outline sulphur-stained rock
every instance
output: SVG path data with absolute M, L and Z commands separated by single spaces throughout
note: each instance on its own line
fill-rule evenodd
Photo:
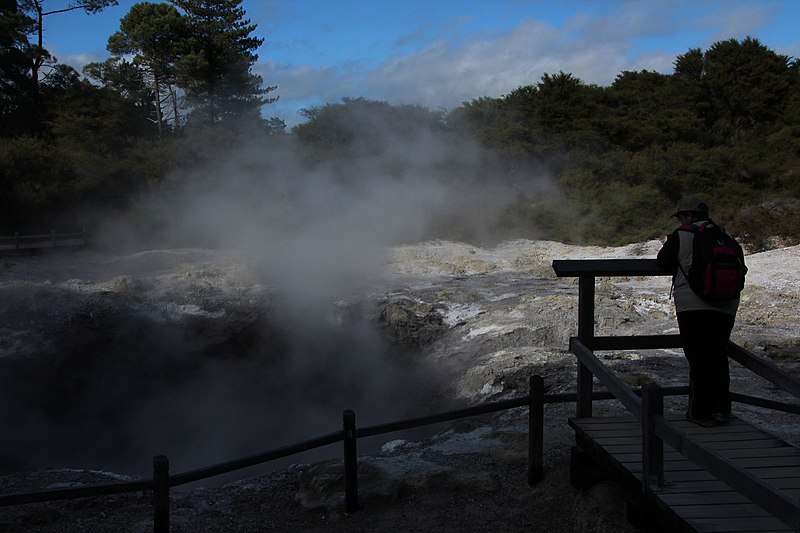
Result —
M 578 288 L 576 280 L 555 278 L 551 265 L 554 259 L 655 257 L 659 240 L 620 247 L 580 247 L 551 242 L 518 240 L 487 248 L 439 240 L 389 249 L 383 272 L 355 284 L 330 288 L 316 298 L 293 291 L 322 286 L 318 279 L 293 287 L 278 286 L 246 256 L 229 251 L 194 249 L 154 250 L 118 255 L 90 250 L 0 259 L 0 494 L 108 482 L 111 470 L 130 480 L 152 476 L 152 455 L 168 454 L 173 474 L 341 430 L 341 411 L 354 408 L 361 427 L 527 394 L 531 374 L 542 375 L 548 394 L 575 391 L 575 358 L 568 352 L 569 338 L 577 334 Z M 619 495 L 613 484 L 578 493 L 568 485 L 569 448 L 575 438 L 564 420 L 575 413 L 573 404 L 548 405 L 545 412 L 545 481 L 533 488 L 526 486 L 527 416 L 524 408 L 377 437 L 387 444 L 359 441 L 359 493 L 364 509 L 349 516 L 343 510 L 343 479 L 340 447 L 330 447 L 291 465 L 285 462 L 194 487 L 173 491 L 171 522 L 173 531 L 381 531 L 398 519 L 404 530 L 446 529 L 455 519 L 462 530 L 477 530 L 490 524 L 519 524 L 519 530 L 576 531 L 627 531 Z M 748 276 L 733 339 L 796 376 L 800 370 L 800 297 L 799 246 L 747 255 Z M 137 493 L 90 501 L 0 508 L 0 530 L 63 531 L 152 531 L 152 500 Z M 598 279 L 595 300 L 596 335 L 678 333 L 668 277 Z M 685 385 L 688 369 L 680 349 L 597 353 L 622 380 L 635 388 L 651 381 L 663 386 Z M 799 445 L 794 416 L 736 404 L 734 412 Z M 796 401 L 732 364 L 733 390 L 785 401 Z M 597 413 L 620 413 L 618 402 L 596 402 Z M 667 408 L 682 412 L 681 399 L 668 399 Z

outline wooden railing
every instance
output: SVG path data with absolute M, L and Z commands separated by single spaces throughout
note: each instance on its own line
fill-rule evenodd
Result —
M 16 250 L 21 251 L 60 247 L 69 247 L 86 246 L 88 243 L 88 235 L 85 228 L 80 232 L 64 233 L 56 233 L 53 229 L 51 232 L 43 234 L 33 234 L 21 235 L 18 231 L 10 236 L 0 236 L 0 251 L 7 250 Z
M 356 415 L 351 409 L 343 412 L 342 429 L 302 442 L 170 476 L 168 458 L 162 454 L 153 457 L 153 479 L 88 487 L 42 491 L 20 494 L 0 495 L 0 507 L 51 501 L 145 491 L 153 491 L 154 531 L 169 532 L 169 514 L 170 488 L 206 479 L 337 443 L 343 443 L 345 490 L 345 507 L 348 512 L 358 511 L 357 440 L 412 428 L 528 406 L 528 483 L 533 486 L 543 478 L 543 409 L 545 404 L 575 402 L 579 416 L 591 416 L 592 401 L 616 399 L 643 420 L 643 437 L 649 444 L 643 458 L 649 478 L 654 477 L 663 482 L 663 458 L 658 444 L 666 442 L 698 461 L 721 471 L 720 480 L 733 479 L 735 484 L 761 490 L 757 483 L 738 472 L 731 473 L 727 462 L 666 422 L 658 407 L 660 396 L 688 394 L 688 386 L 650 390 L 649 386 L 641 390 L 630 389 L 594 356 L 593 349 L 629 349 L 679 347 L 679 339 L 675 336 L 594 337 L 594 279 L 598 276 L 626 276 L 663 275 L 651 260 L 612 260 L 593 265 L 586 262 L 556 261 L 554 267 L 559 276 L 579 274 L 579 335 L 570 340 L 570 348 L 578 357 L 578 391 L 571 393 L 545 394 L 541 376 L 531 376 L 529 394 L 518 398 L 486 403 L 451 411 L 361 428 L 356 427 Z M 746 366 L 790 391 L 797 390 L 798 382 L 773 365 L 736 346 L 732 357 L 746 362 Z M 732 398 L 736 401 L 800 414 L 800 406 L 733 393 Z M 774 505 L 776 517 L 797 510 L 783 497 Z M 594 391 L 591 383 L 595 374 L 608 391 Z M 769 491 L 753 498 L 757 502 L 771 498 Z
M 168 456 L 158 455 L 153 457 L 153 479 L 86 487 L 40 491 L 20 494 L 0 495 L 0 507 L 134 492 L 153 491 L 154 532 L 169 532 L 169 516 L 170 488 L 210 478 L 341 442 L 343 446 L 345 489 L 345 509 L 349 512 L 358 511 L 357 448 L 357 439 L 380 435 L 418 427 L 517 408 L 528 407 L 528 453 L 527 482 L 532 486 L 542 480 L 544 475 L 543 452 L 544 404 L 576 402 L 577 393 L 544 394 L 544 380 L 539 376 L 530 376 L 530 393 L 522 397 L 486 403 L 451 411 L 361 428 L 356 428 L 356 416 L 352 410 L 343 411 L 343 429 L 302 442 L 170 476 Z M 605 391 L 592 392 L 592 400 L 613 400 L 615 396 Z M 666 395 L 687 394 L 687 387 L 676 387 L 663 390 Z
M 0 495 L 0 507 L 78 498 L 93 497 L 132 492 L 153 491 L 154 532 L 169 532 L 169 488 L 174 487 L 228 473 L 340 442 L 344 444 L 345 507 L 348 512 L 358 511 L 357 454 L 357 439 L 443 422 L 528 406 L 529 410 L 529 448 L 528 481 L 532 486 L 543 478 L 543 405 L 550 403 L 575 402 L 575 393 L 568 393 L 545 395 L 543 379 L 534 375 L 530 379 L 530 394 L 523 397 L 483 404 L 452 411 L 357 429 L 355 413 L 350 409 L 343 412 L 343 429 L 302 442 L 241 458 L 174 475 L 169 474 L 169 460 L 164 454 L 153 457 L 153 478 L 147 480 L 68 489 L 59 489 L 18 494 Z M 601 392 L 596 394 L 594 400 L 611 399 L 610 395 Z
M 594 377 L 642 423 L 642 484 L 645 491 L 664 484 L 663 444 L 668 444 L 687 458 L 733 488 L 794 529 L 800 531 L 800 502 L 749 473 L 718 453 L 703 446 L 700 442 L 664 418 L 663 405 L 664 392 L 657 384 L 649 383 L 643 389 L 641 397 L 632 390 L 594 355 L 595 350 L 607 350 L 680 348 L 682 344 L 679 335 L 594 337 L 595 294 L 596 277 L 610 277 L 666 276 L 670 274 L 661 270 L 653 259 L 610 260 L 557 260 L 552 263 L 558 277 L 577 277 L 579 286 L 578 336 L 570 339 L 570 350 L 578 359 L 576 415 L 582 417 L 592 417 L 593 383 Z M 800 398 L 800 381 L 785 372 L 772 363 L 731 342 L 728 351 L 729 357 L 796 398 Z M 731 393 L 732 400 L 793 413 L 800 413 L 800 405 L 783 403 L 736 393 Z

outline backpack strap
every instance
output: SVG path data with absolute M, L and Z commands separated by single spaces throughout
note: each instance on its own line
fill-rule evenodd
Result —
M 681 224 L 675 231 L 683 231 L 690 232 L 695 234 L 702 230 L 696 226 L 689 224 Z M 683 275 L 687 282 L 689 278 L 688 275 L 682 266 L 679 257 L 677 263 L 678 268 Z M 674 288 L 677 274 L 676 270 L 676 274 L 673 276 L 670 291 L 670 297 L 672 296 L 672 292 Z M 707 222 L 700 227 L 704 228 Z
M 701 233 L 705 231 L 710 228 L 714 228 L 718 227 L 714 223 L 709 220 L 710 221 L 705 221 L 701 224 L 698 226 L 694 226 L 694 231 Z
M 684 276 L 688 283 L 689 278 L 687 273 L 684 270 L 679 260 L 678 262 L 678 267 L 680 271 Z M 672 294 L 672 290 L 674 287 L 675 283 L 675 279 L 677 275 L 677 272 L 675 276 L 673 276 L 672 285 L 670 291 L 670 297 Z

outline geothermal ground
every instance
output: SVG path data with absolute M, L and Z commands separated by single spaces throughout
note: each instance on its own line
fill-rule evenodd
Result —
M 360 427 L 526 394 L 530 374 L 543 375 L 548 393 L 575 390 L 575 361 L 566 348 L 577 327 L 577 283 L 555 279 L 550 265 L 553 259 L 655 257 L 658 240 L 619 248 L 578 247 L 539 241 L 513 241 L 490 249 L 439 241 L 393 248 L 387 254 L 383 271 L 308 299 L 270 282 L 270 275 L 247 255 L 201 249 L 151 250 L 121 255 L 91 250 L 0 258 L 0 330 L 0 494 L 70 487 L 149 477 L 153 454 L 168 454 L 174 474 L 308 439 L 340 429 L 342 409 L 354 408 Z M 483 531 L 626 531 L 625 497 L 611 480 L 581 492 L 568 484 L 571 405 L 547 405 L 545 415 L 545 480 L 533 488 L 526 485 L 527 413 L 521 409 L 359 441 L 360 512 L 344 513 L 340 446 L 333 446 L 227 477 L 172 490 L 171 531 Z M 733 339 L 797 376 L 800 372 L 800 246 L 748 255 L 749 274 Z M 152 531 L 152 509 L 148 493 L 0 508 L 0 531 Z M 597 289 L 597 335 L 676 333 L 667 278 L 600 279 Z M 605 362 L 634 387 L 650 379 L 664 386 L 686 384 L 687 367 L 679 350 L 604 354 Z M 795 444 L 800 444 L 795 417 L 737 404 L 734 413 Z M 794 400 L 732 363 L 732 390 L 787 401 Z M 597 402 L 597 413 L 619 411 L 616 402 Z M 669 399 L 666 409 L 682 413 L 682 399 Z

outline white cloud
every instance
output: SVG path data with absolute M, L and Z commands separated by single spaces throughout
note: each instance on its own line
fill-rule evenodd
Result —
M 439 39 L 411 53 L 393 56 L 370 71 L 360 64 L 332 65 L 322 68 L 273 66 L 262 73 L 266 82 L 278 84 L 284 107 L 288 108 L 295 99 L 308 101 L 312 96 L 319 102 L 335 102 L 344 96 L 358 96 L 400 104 L 418 104 L 435 109 L 452 109 L 466 101 L 484 96 L 499 97 L 521 86 L 537 83 L 545 73 L 569 72 L 587 83 L 608 85 L 624 70 L 648 70 L 670 72 L 677 52 L 654 49 L 636 52 L 636 39 L 663 37 L 670 27 L 668 14 L 655 12 L 663 10 L 663 4 L 651 2 L 623 3 L 621 11 L 600 16 L 576 15 L 559 28 L 536 19 L 525 19 L 507 33 L 475 33 L 454 44 L 452 39 Z
M 280 93 L 291 94 L 293 98 L 306 99 L 314 97 L 328 100 L 350 95 L 349 91 L 353 85 L 353 77 L 359 75 L 357 71 L 345 65 L 336 68 L 331 66 L 321 67 L 300 66 L 296 67 L 273 64 L 259 66 L 258 70 L 267 85 L 278 85 Z
M 76 69 L 80 73 L 85 65 L 92 62 L 102 61 L 105 59 L 93 54 L 74 54 L 61 57 L 56 53 L 55 55 L 60 63 L 68 65 Z
M 528 20 L 520 23 L 512 32 L 495 39 L 472 39 L 457 47 L 438 42 L 414 54 L 389 60 L 373 71 L 366 80 L 370 91 L 389 100 L 449 108 L 460 105 L 464 101 L 483 96 L 497 97 L 506 94 L 520 86 L 537 83 L 544 73 L 570 72 L 587 83 L 610 84 L 619 72 L 633 67 L 659 69 L 671 66 L 659 56 L 651 56 L 659 61 L 655 65 L 646 57 L 638 57 L 633 61 L 627 57 L 629 42 L 596 21 L 589 27 L 573 22 L 566 28 L 556 28 L 539 21 Z
M 358 85 L 356 81 L 361 75 L 355 65 L 315 67 L 302 65 L 294 66 L 274 63 L 259 63 L 253 71 L 262 76 L 265 86 L 278 86 L 269 96 L 279 96 L 279 101 L 265 107 L 261 113 L 266 116 L 276 116 L 284 120 L 289 127 L 303 121 L 299 110 L 339 101 L 344 96 L 362 96 L 357 91 Z
M 499 97 L 521 86 L 537 83 L 545 73 L 569 72 L 584 82 L 607 86 L 623 71 L 651 70 L 670 74 L 676 57 L 692 48 L 706 49 L 722 39 L 756 36 L 774 14 L 765 5 L 746 2 L 676 2 L 636 1 L 622 3 L 612 10 L 600 8 L 600 13 L 578 12 L 558 27 L 533 18 L 524 19 L 508 32 L 474 33 L 455 38 L 452 29 L 441 28 L 436 40 L 427 40 L 430 28 L 421 26 L 397 43 L 398 53 L 372 68 L 359 63 L 333 64 L 320 68 L 272 65 L 262 72 L 266 83 L 279 85 L 282 109 L 290 110 L 297 101 L 316 105 L 337 102 L 344 96 L 363 97 L 398 104 L 418 104 L 434 109 L 452 109 L 467 101 L 484 96 Z M 416 48 L 412 46 L 414 39 L 427 43 Z M 796 49 L 784 51 L 778 52 L 796 56 Z M 295 124 L 299 119 L 295 116 L 286 121 Z M 461 20 L 455 13 L 452 21 Z

